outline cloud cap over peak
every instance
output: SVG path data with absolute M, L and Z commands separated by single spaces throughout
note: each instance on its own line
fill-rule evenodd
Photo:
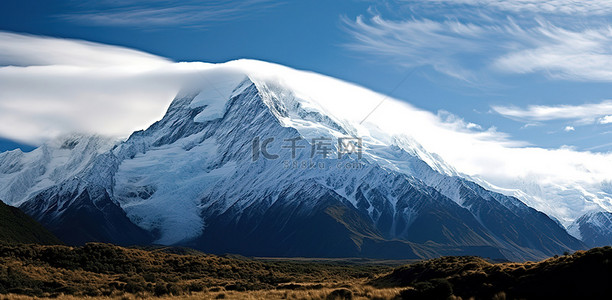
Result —
M 187 77 L 197 71 L 197 65 L 186 68 L 167 59 L 132 49 L 84 41 L 0 32 L 0 136 L 35 145 L 61 135 L 74 132 L 91 133 L 120 137 L 124 137 L 136 130 L 145 128 L 160 117 Z
M 0 66 L 33 66 L 60 65 L 88 67 L 130 66 L 153 67 L 170 63 L 170 60 L 144 52 L 126 48 L 78 40 L 54 38 L 4 32 L 0 31 Z

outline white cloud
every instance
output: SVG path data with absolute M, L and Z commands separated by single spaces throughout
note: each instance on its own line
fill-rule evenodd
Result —
M 506 117 L 526 122 L 539 121 L 564 120 L 575 120 L 580 124 L 594 124 L 599 118 L 599 123 L 604 124 L 602 121 L 612 120 L 612 118 L 600 117 L 607 115 L 612 114 L 612 100 L 607 100 L 600 103 L 577 105 L 559 105 L 555 106 L 539 105 L 531 105 L 524 109 L 522 108 L 506 106 L 492 106 L 492 110 Z
M 11 33 L 0 31 L 0 65 L 27 66 L 62 65 L 88 67 L 118 67 L 122 66 L 129 67 L 154 67 L 171 62 L 164 58 L 139 51 L 125 48 L 77 40 L 53 38 Z
M 575 128 L 572 126 L 566 126 L 564 129 L 564 131 L 568 132 L 575 131 Z
M 527 128 L 540 126 L 543 124 L 539 123 L 527 123 L 520 128 L 522 129 L 527 129 Z
M 482 130 L 482 127 L 480 125 L 473 123 L 469 122 L 468 124 L 467 122 L 466 128 L 471 129 Z
M 475 130 L 480 131 L 478 130 L 483 130 L 482 126 L 479 125 L 471 122 L 467 122 L 463 119 L 456 115 L 444 110 L 439 110 L 437 114 L 437 117 L 443 122 L 449 124 L 454 124 L 458 128 L 462 129 Z
M 605 0 L 582 0 L 578 1 L 574 0 L 425 0 L 428 2 L 438 4 L 461 5 L 467 5 L 481 7 L 488 7 L 493 9 L 518 13 L 523 12 L 545 13 L 556 14 L 564 14 L 599 15 L 603 15 L 612 13 L 612 2 Z M 420 2 L 411 0 L 403 2 Z
M 598 120 L 598 123 L 601 124 L 608 124 L 612 123 L 612 115 L 607 115 L 603 117 Z
M 379 15 L 375 15 L 367 21 L 361 15 L 353 21 L 345 18 L 344 22 L 353 39 L 347 46 L 351 49 L 382 57 L 389 61 L 410 67 L 429 66 L 444 74 L 467 81 L 476 81 L 486 77 L 478 74 L 495 72 L 522 74 L 539 72 L 552 78 L 593 81 L 612 81 L 612 28 L 607 26 L 574 30 L 556 26 L 550 23 L 541 22 L 525 27 L 507 19 L 486 25 L 461 22 L 457 20 L 437 21 L 425 19 L 410 19 L 401 21 L 387 20 Z
M 59 17 L 66 20 L 81 23 L 108 26 L 134 26 L 159 27 L 174 25 L 194 27 L 205 27 L 214 23 L 234 21 L 239 18 L 249 17 L 278 5 L 280 3 L 269 0 L 242 0 L 229 2 L 225 1 L 183 1 L 179 2 L 163 1 L 128 0 L 116 2 L 102 2 L 90 1 L 80 5 L 85 9 L 73 13 L 60 15 Z
M 612 28 L 606 27 L 576 31 L 567 30 L 550 24 L 541 23 L 538 27 L 527 30 L 518 29 L 516 33 L 519 42 L 523 42 L 526 47 L 518 48 L 508 52 L 495 59 L 494 66 L 501 71 L 520 74 L 542 72 L 556 78 L 578 80 L 605 81 L 612 81 Z
M 487 32 L 480 26 L 460 23 L 456 21 L 439 22 L 428 20 L 388 21 L 379 16 L 372 17 L 369 23 L 360 15 L 354 22 L 345 18 L 344 22 L 348 25 L 348 29 L 355 42 L 346 45 L 352 49 L 389 58 L 408 67 L 415 67 L 428 65 L 441 72 L 454 77 L 465 80 L 473 79 L 472 73 L 461 65 L 456 56 L 462 54 L 475 54 L 485 51 L 482 47 L 485 38 L 482 34 Z
M 211 66 L 199 63 L 189 64 L 173 63 L 166 59 L 131 49 L 82 41 L 14 34 L 0 32 L 0 60 L 4 66 L 0 66 L 0 136 L 36 145 L 50 138 L 72 132 L 91 132 L 105 135 L 125 137 L 133 131 L 145 128 L 163 115 L 165 109 L 177 92 L 186 82 L 198 79 L 193 75 Z

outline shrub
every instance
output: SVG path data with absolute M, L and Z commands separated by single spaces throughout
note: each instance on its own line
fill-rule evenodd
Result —
M 422 282 L 420 282 L 414 285 L 414 288 L 404 290 L 400 292 L 400 296 L 404 299 L 422 299 L 445 300 L 449 298 L 452 294 L 452 287 L 450 283 L 445 279 L 438 279 L 440 278 Z
M 167 288 L 169 294 L 174 295 L 172 296 L 177 296 L 182 294 L 182 289 L 178 285 L 173 283 L 169 283 L 166 288 Z
M 191 292 L 200 292 L 204 290 L 204 285 L 198 282 L 193 282 L 189 284 L 188 289 Z
M 168 289 L 167 289 L 165 284 L 160 282 L 157 282 L 154 289 L 154 294 L 157 296 L 162 296 L 168 294 Z
M 353 299 L 353 293 L 351 290 L 344 288 L 340 289 L 337 289 L 331 292 L 327 297 L 328 300 L 344 300 L 344 299 L 348 300 Z

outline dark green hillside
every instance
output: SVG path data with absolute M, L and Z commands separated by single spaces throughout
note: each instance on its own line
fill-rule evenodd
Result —
M 478 257 L 465 256 L 461 257 L 444 257 L 425 261 L 395 269 L 392 273 L 370 282 L 379 287 L 409 287 L 401 293 L 404 299 L 444 299 L 451 294 L 467 299 L 474 297 L 480 299 L 612 299 L 612 247 L 602 247 L 547 259 L 539 262 L 513 263 L 491 263 Z
M 62 244 L 62 242 L 45 228 L 30 217 L 17 208 L 9 206 L 0 201 L 0 242 L 9 243 L 26 243 L 49 244 Z
M 321 290 L 328 286 L 336 288 L 348 282 L 370 279 L 379 274 L 388 272 L 392 269 L 386 266 L 364 265 L 345 265 L 282 261 L 261 261 L 235 256 L 224 257 L 193 252 L 187 255 L 168 253 L 159 248 L 150 251 L 116 246 L 108 244 L 89 243 L 81 247 L 37 245 L 0 245 L 0 295 L 8 293 L 25 295 L 54 297 L 66 294 L 81 296 L 116 296 L 126 293 L 139 294 L 144 298 L 149 298 L 154 295 L 180 295 L 207 291 L 215 293 L 222 291 L 238 292 L 288 290 Z M 269 297 L 261 296 L 256 298 L 270 299 Z M 245 296 L 236 296 L 241 299 Z

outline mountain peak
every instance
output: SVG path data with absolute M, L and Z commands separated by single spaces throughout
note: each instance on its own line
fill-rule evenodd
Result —
M 211 252 L 231 252 L 252 255 L 277 256 L 359 256 L 397 258 L 422 258 L 450 254 L 473 254 L 516 260 L 534 259 L 585 247 L 555 222 L 516 199 L 489 191 L 463 177 L 437 155 L 429 152 L 414 137 L 389 127 L 388 121 L 369 113 L 384 98 L 378 94 L 332 78 L 266 63 L 244 60 L 217 65 L 206 65 L 207 70 L 177 95 L 162 119 L 118 144 L 104 144 L 97 139 L 76 136 L 63 139 L 18 158 L 0 155 L 0 167 L 21 165 L 0 174 L 0 196 L 11 199 L 65 239 L 78 243 L 92 236 L 101 241 L 151 241 L 160 244 L 190 246 Z M 85 223 L 86 232 L 66 232 L 67 224 Z M 86 220 L 100 220 L 100 231 Z M 373 119 L 362 122 L 365 115 L 373 115 Z M 390 100 L 391 107 L 403 105 Z

